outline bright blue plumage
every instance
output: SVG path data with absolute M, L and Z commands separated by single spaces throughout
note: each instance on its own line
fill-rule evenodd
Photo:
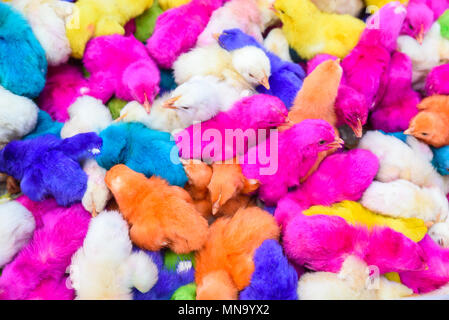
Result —
M 32 139 L 42 135 L 49 134 L 56 135 L 54 136 L 60 137 L 60 132 L 63 126 L 63 123 L 55 121 L 53 121 L 48 113 L 42 110 L 39 110 L 37 124 L 34 130 L 23 138 L 23 140 Z
M 252 37 L 244 33 L 239 29 L 230 29 L 223 31 L 219 38 L 219 43 L 221 47 L 228 51 L 232 51 L 247 46 L 254 46 L 259 48 L 264 51 L 270 61 L 271 67 L 271 75 L 269 79 L 270 88 L 268 91 L 264 86 L 259 86 L 256 88 L 258 92 L 276 96 L 282 100 L 287 108 L 290 109 L 298 92 L 301 88 L 306 75 L 302 67 L 297 64 L 283 60 L 273 53 L 267 50 Z
M 47 69 L 47 63 L 44 50 L 34 34 L 26 19 L 9 5 L 0 2 L 0 84 L 7 89 L 15 94 L 32 98 L 37 97 L 44 87 Z
M 117 164 L 124 164 L 136 172 L 142 173 L 148 177 L 155 175 L 165 179 L 171 184 L 183 187 L 188 180 L 183 166 L 179 161 L 175 164 L 174 160 L 179 160 L 178 155 L 179 151 L 172 137 L 169 133 L 153 130 L 146 127 L 140 123 L 118 123 L 110 126 L 101 132 L 100 136 L 103 140 L 103 147 L 100 155 L 96 158 L 99 165 L 108 170 Z

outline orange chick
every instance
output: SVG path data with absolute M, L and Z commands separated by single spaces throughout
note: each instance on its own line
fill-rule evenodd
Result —
M 233 217 L 222 217 L 218 219 L 210 226 L 208 238 L 204 246 L 196 255 L 196 268 L 195 281 L 197 285 L 197 300 L 204 300 L 217 299 L 230 300 L 237 299 L 239 291 L 248 286 L 255 267 L 253 260 L 255 251 L 266 239 L 279 239 L 279 229 L 273 216 L 261 209 L 256 207 L 239 209 Z
M 415 137 L 436 148 L 442 147 L 449 144 L 449 96 L 437 95 L 424 98 L 418 106 L 419 113 L 410 121 L 409 128 L 404 133 Z
M 335 127 L 337 123 L 337 118 L 334 106 L 343 72 L 338 60 L 327 60 L 322 63 L 313 70 L 304 80 L 303 85 L 296 97 L 293 105 L 289 112 L 288 116 L 290 123 L 279 128 L 282 132 L 290 127 L 306 119 L 320 119 L 325 120 Z
M 195 208 L 188 192 L 178 186 L 170 186 L 164 179 L 154 176 L 148 179 L 142 174 L 136 172 L 121 164 L 113 167 L 106 174 L 105 182 L 113 194 L 121 212 L 130 225 L 130 238 L 138 246 L 151 251 L 157 251 L 164 247 L 168 247 L 177 254 L 187 253 L 201 249 L 207 237 L 208 223 Z

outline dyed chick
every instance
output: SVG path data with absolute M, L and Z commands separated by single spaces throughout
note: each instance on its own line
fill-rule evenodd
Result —
M 38 108 L 34 102 L 28 98 L 16 95 L 1 86 L 0 87 L 0 149 L 13 140 L 19 139 L 33 131 L 37 124 L 38 118 Z
M 392 56 L 387 75 L 388 83 L 385 89 L 385 93 L 371 115 L 370 120 L 373 129 L 389 132 L 403 131 L 407 129 L 411 120 L 418 112 L 417 106 L 420 101 L 420 96 L 412 87 L 412 62 L 408 56 L 400 52 L 395 52 Z
M 11 6 L 2 2 L 0 2 L 0 70 L 1 77 L 0 81 L 0 85 L 14 94 L 31 98 L 36 98 L 44 87 L 47 68 L 47 62 L 44 49 L 36 38 L 30 26 L 24 17 Z
M 280 198 L 286 194 L 289 188 L 299 186 L 301 178 L 305 176 L 314 165 L 317 159 L 319 152 L 340 148 L 343 141 L 335 136 L 335 132 L 329 123 L 323 120 L 314 120 L 308 119 L 279 134 L 276 139 L 272 136 L 257 146 L 250 148 L 247 154 L 239 158 L 243 173 L 248 179 L 256 179 L 260 181 L 259 197 L 268 205 L 275 204 Z M 290 158 L 279 156 L 283 154 L 289 154 Z M 273 145 L 277 142 L 276 147 Z
M 184 189 L 176 186 L 171 186 L 164 180 L 158 177 L 152 177 L 148 179 L 142 174 L 133 171 L 124 165 L 117 165 L 107 172 L 105 180 L 107 185 L 113 194 L 123 215 L 130 225 L 130 239 L 141 248 L 155 251 L 167 246 L 176 253 L 188 253 L 201 248 L 206 240 L 208 223 L 195 209 L 190 196 Z
M 5 266 L 0 277 L 0 299 L 5 300 L 72 300 L 74 296 L 73 290 L 68 287 L 66 273 L 72 256 L 82 244 L 87 232 L 90 216 L 79 203 L 67 208 L 59 207 L 53 199 L 48 199 L 38 203 L 31 201 L 25 197 L 19 202 L 34 214 L 36 222 L 36 229 L 28 244 L 26 244 L 13 261 Z
M 213 12 L 206 27 L 198 37 L 196 45 L 201 47 L 215 43 L 214 34 L 221 34 L 221 32 L 227 29 L 237 28 L 250 35 L 255 38 L 258 42 L 263 43 L 261 14 L 257 5 L 257 0 L 231 0 Z
M 99 1 L 86 0 L 78 0 L 74 6 L 73 13 L 68 19 L 66 26 L 66 32 L 72 51 L 72 56 L 77 59 L 83 58 L 86 45 L 91 38 L 115 34 L 122 35 L 126 32 L 123 27 L 129 20 L 141 14 L 153 4 L 153 0 L 138 0 L 130 2 L 125 0 Z
M 8 201 L 8 202 L 0 204 L 0 267 L 2 268 L 13 259 L 18 252 L 28 243 L 32 236 L 36 226 L 34 218 L 31 212 L 17 201 Z
M 44 88 L 38 99 L 38 104 L 41 109 L 49 113 L 52 119 L 62 122 L 64 122 L 69 118 L 68 109 L 75 101 L 79 97 L 89 92 L 88 82 L 83 75 L 79 67 L 69 64 L 64 64 L 59 66 L 49 68 L 46 83 Z
M 68 108 L 68 111 L 70 118 L 64 125 L 61 130 L 61 138 L 68 138 L 80 133 L 94 132 L 98 133 L 104 129 L 110 124 L 112 123 L 112 118 L 108 108 L 102 104 L 101 100 L 88 96 L 81 96 Z
M 449 133 L 446 129 L 449 125 L 449 96 L 435 95 L 434 96 L 428 97 L 422 100 L 418 107 L 419 113 L 410 121 L 409 128 L 404 133 L 415 137 L 434 147 L 438 148 L 449 145 Z
M 14 0 L 10 3 L 26 17 L 33 31 L 46 53 L 46 57 L 49 65 L 54 66 L 67 62 L 71 53 L 70 45 L 66 35 L 65 23 L 68 17 L 72 14 L 73 4 L 64 1 L 50 0 Z
M 387 183 L 377 182 L 373 182 L 365 192 L 360 202 L 367 208 L 383 215 L 387 216 L 409 218 L 415 217 L 427 222 L 434 222 L 445 221 L 449 213 L 448 201 L 445 194 L 437 187 L 429 188 L 421 188 L 406 180 L 397 180 Z M 396 200 L 400 198 L 400 203 Z
M 22 192 L 34 201 L 41 201 L 52 195 L 60 206 L 67 206 L 81 200 L 86 190 L 87 177 L 80 166 L 79 162 L 96 154 L 101 149 L 102 141 L 95 133 L 84 133 L 63 140 L 50 134 L 23 141 L 13 141 L 0 151 L 0 171 L 8 174 L 19 180 Z
M 348 256 L 343 263 L 339 273 L 323 272 L 307 273 L 302 276 L 298 284 L 298 295 L 300 300 L 371 300 L 396 299 L 412 295 L 413 291 L 402 284 L 389 280 L 383 276 L 377 278 L 373 278 L 378 275 L 371 275 L 368 265 L 362 260 L 355 256 Z
M 210 120 L 202 122 L 201 125 L 195 124 L 176 134 L 175 138 L 180 151 L 180 156 L 185 159 L 197 159 L 208 162 L 222 161 L 231 159 L 237 156 L 243 155 L 261 139 L 262 131 L 265 131 L 265 137 L 269 136 L 269 130 L 277 127 L 285 123 L 287 118 L 287 110 L 281 100 L 275 97 L 264 94 L 258 94 L 249 97 L 245 97 L 236 102 L 229 111 L 220 113 Z M 204 137 L 206 131 L 216 130 L 213 141 L 205 139 L 198 146 L 194 137 L 198 134 Z M 234 135 L 238 135 L 238 132 L 251 132 L 246 138 L 238 137 L 236 144 L 233 139 L 227 139 L 226 133 L 233 129 Z M 221 134 L 221 139 L 217 136 Z
M 52 120 L 49 114 L 42 110 L 39 110 L 38 114 L 38 118 L 36 126 L 33 131 L 32 131 L 21 139 L 26 140 L 33 139 L 39 136 L 47 134 L 51 134 L 57 137 L 60 137 L 60 132 L 64 124 L 59 122 Z
M 275 217 L 279 224 L 284 227 L 294 215 L 314 205 L 320 205 L 329 206 L 335 203 L 345 200 L 358 201 L 362 196 L 364 192 L 372 183 L 379 169 L 379 161 L 373 153 L 367 150 L 359 149 L 354 149 L 347 152 L 336 153 L 325 158 L 318 168 L 297 190 L 290 192 L 278 202 L 277 208 L 275 212 Z
M 128 234 L 128 225 L 119 212 L 115 211 L 104 211 L 90 221 L 88 230 L 82 246 L 73 255 L 70 267 L 70 278 L 72 286 L 76 292 L 76 299 L 83 300 L 131 300 L 133 296 L 131 289 L 135 287 L 142 292 L 148 292 L 158 280 L 158 270 L 153 261 L 143 252 L 132 252 L 132 244 Z
M 83 60 L 85 67 L 90 74 L 89 83 L 89 94 L 100 99 L 105 103 L 115 94 L 116 97 L 128 101 L 135 100 L 144 105 L 148 113 L 150 106 L 156 96 L 159 92 L 160 73 L 156 65 L 148 55 L 144 45 L 132 36 L 111 35 L 94 38 L 88 43 Z
M 231 52 L 245 50 L 246 47 L 255 47 L 263 50 L 270 61 L 271 71 L 271 76 L 269 76 L 268 83 L 264 83 L 256 88 L 259 93 L 270 94 L 276 96 L 282 100 L 288 109 L 291 107 L 298 91 L 300 90 L 305 74 L 304 70 L 297 64 L 288 61 L 284 61 L 274 54 L 266 49 L 252 37 L 244 33 L 238 29 L 230 29 L 225 31 L 218 37 L 218 41 L 221 47 Z M 235 69 L 241 70 L 246 63 L 248 62 L 242 61 L 243 66 Z M 249 76 L 258 77 L 258 75 L 253 75 L 247 71 Z
M 449 95 L 449 88 L 447 84 L 449 80 L 449 64 L 442 64 L 444 65 L 437 66 L 431 70 L 431 71 L 427 76 L 425 86 L 425 92 L 427 96 L 436 95 Z
M 185 172 L 181 163 L 174 163 L 172 156 L 177 155 L 176 145 L 169 133 L 152 130 L 139 123 L 119 123 L 108 127 L 99 134 L 103 141 L 103 146 L 100 153 L 96 158 L 99 165 L 107 170 L 118 164 L 124 164 L 133 170 L 142 173 L 148 177 L 155 175 L 167 180 L 171 185 L 175 185 L 183 187 L 187 181 Z
M 282 246 L 275 240 L 270 239 L 264 241 L 260 247 L 256 250 L 253 258 L 255 267 L 254 273 L 252 275 L 250 284 L 243 290 L 239 293 L 239 300 L 297 300 L 297 294 L 298 276 L 294 267 L 290 265 L 283 252 Z
M 255 268 L 253 259 L 255 252 L 265 240 L 270 239 L 278 240 L 279 230 L 273 217 L 268 213 L 258 208 L 248 208 L 239 210 L 232 218 L 226 217 L 220 218 L 213 223 L 209 230 L 209 236 L 204 246 L 196 255 L 196 266 L 195 281 L 197 285 L 197 300 L 236 300 L 239 292 L 249 285 Z
M 426 0 L 410 0 L 407 6 L 407 14 L 406 18 L 402 27 L 401 34 L 409 36 L 416 39 L 417 41 L 422 43 L 425 35 L 429 30 L 434 22 L 437 18 L 432 10 L 426 3 Z
M 341 15 L 322 12 L 309 0 L 276 0 L 274 7 L 283 23 L 283 30 L 290 44 L 303 59 L 312 59 L 316 54 L 325 53 L 331 54 L 343 59 L 356 45 L 363 30 L 365 25 L 362 21 L 348 15 Z M 318 34 L 315 30 L 321 30 Z
M 171 68 L 176 59 L 183 53 L 194 47 L 198 37 L 208 24 L 211 15 L 213 11 L 221 6 L 228 0 L 193 0 L 186 4 L 166 11 L 158 17 L 153 34 L 147 42 L 146 46 L 151 56 L 157 63 L 160 67 L 168 69 Z

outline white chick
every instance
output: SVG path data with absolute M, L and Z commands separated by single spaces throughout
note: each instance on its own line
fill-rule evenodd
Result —
M 108 108 L 99 100 L 90 96 L 81 96 L 69 107 L 68 111 L 70 119 L 66 122 L 61 130 L 61 138 L 68 138 L 80 133 L 93 132 L 99 132 L 104 129 L 112 123 L 112 117 Z
M 197 42 L 197 46 L 201 47 L 215 43 L 214 34 L 221 34 L 224 30 L 237 28 L 241 30 L 245 33 L 255 38 L 259 43 L 263 42 L 262 32 L 263 28 L 260 12 L 256 0 L 231 0 L 224 5 L 213 12 L 207 26 L 199 36 Z
M 1 86 L 0 87 L 0 149 L 12 140 L 19 139 L 34 130 L 38 119 L 38 108 L 34 102 L 28 98 L 16 95 Z
M 292 61 L 289 50 L 289 45 L 287 40 L 284 34 L 280 28 L 274 28 L 268 34 L 264 41 L 264 47 L 268 50 L 275 54 L 283 60 L 286 61 Z
M 446 186 L 442 177 L 438 174 L 430 163 L 428 146 L 421 142 L 410 136 L 407 139 L 407 144 L 396 138 L 391 136 L 385 135 L 377 131 L 368 131 L 363 137 L 359 144 L 359 148 L 369 150 L 375 154 L 378 158 L 380 163 L 380 167 L 376 177 L 377 180 L 383 182 L 389 182 L 400 179 L 407 180 L 421 187 L 438 187 L 446 194 Z
M 46 57 L 49 65 L 54 66 L 67 62 L 71 53 L 71 48 L 67 37 L 65 28 L 66 20 L 72 13 L 74 4 L 66 1 L 50 0 L 14 0 L 10 3 L 23 14 L 30 24 L 33 31 L 46 53 Z
M 358 17 L 364 7 L 364 4 L 362 0 L 311 0 L 317 7 L 319 9 L 324 12 L 330 13 L 343 14 L 348 14 L 355 17 Z
M 440 28 L 441 29 L 440 25 L 437 20 L 432 26 L 425 36 L 421 44 L 414 38 L 409 36 L 403 35 L 399 37 L 397 42 L 398 46 L 398 50 L 406 54 L 411 58 L 413 65 L 413 82 L 415 89 L 422 90 L 424 86 L 426 76 L 433 68 L 441 64 L 447 63 L 449 60 L 449 40 L 441 36 Z
M 431 238 L 442 247 L 447 248 L 449 248 L 449 221 L 445 221 L 443 222 L 435 223 L 429 228 L 428 233 Z
M 119 212 L 115 211 L 104 211 L 90 221 L 88 232 L 82 246 L 72 257 L 70 269 L 70 279 L 76 292 L 76 298 L 82 300 L 86 299 L 93 300 L 101 299 L 112 300 L 121 300 L 132 299 L 132 288 L 134 287 L 143 292 L 149 291 L 158 280 L 158 270 L 151 258 L 143 252 L 132 253 L 132 245 L 128 233 L 128 225 Z
M 35 228 L 35 221 L 31 212 L 29 211 L 17 201 L 10 201 L 0 204 L 0 268 L 11 261 L 16 254 L 26 245 L 32 236 Z
M 280 19 L 273 9 L 275 0 L 256 0 L 258 8 L 259 8 L 261 21 L 262 25 L 262 31 L 264 31 L 269 27 L 276 24 L 280 23 Z
M 405 180 L 398 180 L 386 183 L 374 181 L 365 192 L 360 202 L 365 207 L 373 211 L 387 216 L 407 218 L 419 218 L 426 222 L 433 222 L 444 221 L 448 217 L 449 211 L 449 206 L 445 195 L 438 187 L 426 188 L 421 188 L 410 182 Z
M 111 199 L 112 195 L 107 186 L 105 182 L 106 170 L 98 165 L 94 159 L 88 159 L 83 165 L 83 169 L 86 174 L 88 178 L 87 183 L 87 187 L 84 195 L 82 199 L 82 205 L 87 211 L 91 212 L 93 216 L 96 216 L 97 212 L 100 212 L 104 210 L 106 206 L 108 201 Z
M 365 262 L 354 256 L 349 256 L 344 262 L 339 273 L 323 272 L 310 272 L 305 274 L 300 278 L 297 289 L 299 299 L 304 300 L 368 300 L 395 299 L 410 296 L 414 292 L 402 284 L 390 281 L 383 276 L 375 275 L 369 277 L 369 269 Z
M 217 44 L 213 44 L 206 47 L 198 47 L 188 52 L 181 55 L 175 62 L 173 68 L 176 83 L 181 84 L 186 82 L 195 76 L 204 76 L 211 75 L 216 77 L 221 80 L 225 80 L 240 90 L 251 90 L 252 88 L 261 84 L 269 89 L 268 79 L 271 74 L 271 65 L 269 60 L 265 53 L 260 49 L 253 46 L 246 46 L 240 49 L 235 50 L 230 53 L 223 49 Z

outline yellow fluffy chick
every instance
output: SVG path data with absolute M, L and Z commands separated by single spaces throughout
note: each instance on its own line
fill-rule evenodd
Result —
M 72 50 L 72 54 L 73 58 L 82 59 L 87 42 L 93 37 L 116 34 L 123 35 L 125 31 L 123 26 L 131 19 L 142 14 L 148 8 L 152 6 L 154 0 L 80 0 L 75 3 L 73 14 L 69 18 L 66 24 L 66 31 Z
M 359 203 L 351 201 L 344 201 L 330 207 L 320 206 L 314 206 L 303 212 L 306 216 L 315 215 L 327 215 L 338 216 L 344 219 L 349 223 L 355 225 L 362 225 L 370 229 L 376 226 L 383 226 L 388 227 L 404 235 L 413 241 L 418 242 L 427 234 L 427 228 L 425 224 L 421 219 L 415 218 L 393 218 L 380 215 L 373 212 L 365 208 Z
M 409 1 L 407 0 L 364 0 L 365 3 L 368 8 L 369 11 L 372 12 L 372 10 L 370 7 L 370 6 L 375 7 L 378 9 L 382 8 L 383 6 L 391 2 L 399 1 L 402 4 L 406 5 Z M 376 11 L 375 9 L 374 11 Z
M 192 0 L 158 0 L 158 3 L 162 10 L 165 10 L 163 11 L 173 8 L 178 7 L 185 4 L 190 2 Z
M 283 30 L 289 43 L 303 59 L 310 59 L 321 53 L 327 53 L 338 57 L 343 58 L 355 47 L 365 26 L 364 22 L 349 15 L 341 15 L 322 12 L 309 0 L 276 0 L 274 7 L 280 18 L 283 23 Z

